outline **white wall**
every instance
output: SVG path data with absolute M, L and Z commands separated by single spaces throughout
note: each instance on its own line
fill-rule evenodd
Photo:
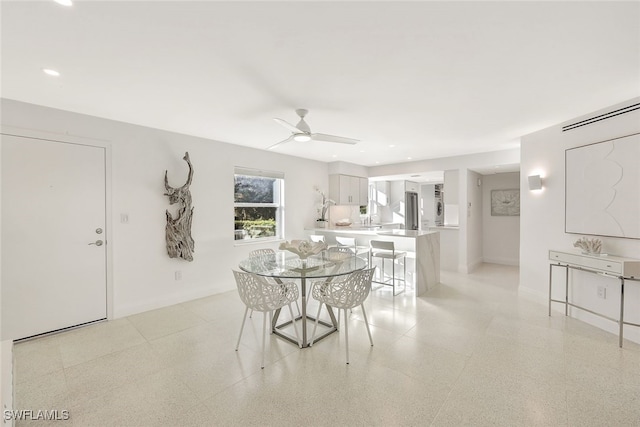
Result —
M 464 155 L 400 163 L 396 164 L 382 165 L 369 168 L 369 177 L 388 176 L 404 174 L 413 174 L 434 171 L 440 171 L 453 170 L 465 168 L 471 169 L 475 169 L 520 163 L 520 148 L 513 149 Z
M 368 177 L 368 171 L 367 167 L 360 165 L 350 163 L 346 162 L 336 161 L 328 164 L 328 174 L 339 174 L 355 176 L 362 177 Z
M 421 229 L 426 230 L 430 227 L 435 226 L 435 216 L 436 212 L 435 201 L 435 184 L 422 184 L 420 187 L 420 200 L 421 206 L 420 225 Z
M 520 173 L 515 172 L 513 173 L 501 173 L 482 176 L 483 212 L 483 224 L 482 228 L 483 236 L 483 258 L 484 262 L 509 265 L 519 265 L 520 239 L 520 216 L 491 216 L 491 190 L 520 189 Z
M 482 187 L 477 185 L 481 175 L 472 171 L 468 171 L 467 178 L 467 200 L 466 207 L 461 208 L 461 214 L 467 216 L 467 264 L 466 268 L 470 272 L 479 266 L 483 261 L 483 198 Z
M 328 189 L 328 169 L 326 163 L 314 161 L 119 122 L 2 99 L 2 125 L 46 132 L 63 141 L 66 135 L 106 140 L 111 143 L 112 172 L 112 210 L 113 290 L 113 316 L 119 317 L 207 295 L 235 289 L 231 269 L 257 245 L 235 244 L 233 232 L 233 179 L 234 165 L 285 172 L 285 239 L 304 237 L 304 228 L 315 224 L 316 185 Z M 169 182 L 174 186 L 182 185 L 186 179 L 187 167 L 182 158 L 185 151 L 189 152 L 194 168 L 193 182 L 190 188 L 193 199 L 194 212 L 192 234 L 195 240 L 194 262 L 168 258 L 165 246 L 165 211 L 169 206 L 164 187 L 164 170 L 168 170 Z M 129 223 L 119 223 L 122 212 L 129 215 Z M 183 278 L 176 282 L 174 274 L 179 269 Z M 277 243 L 263 244 L 259 246 L 276 247 Z
M 372 223 L 389 223 L 393 222 L 393 213 L 391 199 L 391 181 L 376 181 L 372 183 L 375 187 L 375 192 L 377 193 L 378 203 L 383 203 L 378 205 L 377 206 L 377 212 L 374 216 L 370 211 Z
M 389 182 L 390 196 L 390 206 L 392 213 L 392 218 L 390 222 L 402 224 L 402 227 L 404 227 L 405 221 L 405 182 L 402 180 L 398 180 Z
M 583 236 L 564 233 L 564 172 L 565 150 L 571 148 L 640 132 L 640 111 L 631 112 L 563 133 L 560 126 L 640 102 L 637 98 L 523 137 L 521 143 L 521 188 L 527 188 L 527 176 L 539 173 L 543 178 L 543 191 L 521 191 L 521 209 L 520 284 L 521 290 L 545 299 L 548 297 L 548 276 L 549 272 L 548 249 L 573 250 L 573 242 Z M 571 293 L 575 302 L 615 318 L 618 316 L 620 291 L 618 281 L 575 271 Z M 616 238 L 602 238 L 605 253 L 640 259 L 640 240 Z M 640 283 L 630 282 L 625 289 L 625 308 L 626 318 L 629 322 L 640 323 Z M 618 325 L 579 310 L 572 310 L 575 316 L 614 333 Z M 625 337 L 640 343 L 640 328 L 625 326 Z M 607 286 L 607 300 L 597 298 L 596 283 Z M 554 309 L 561 309 L 561 305 L 554 305 Z M 559 284 L 563 278 L 556 276 Z
M 457 170 L 448 170 L 444 171 L 443 197 L 444 209 L 444 225 L 460 225 L 460 193 L 461 189 L 460 184 L 460 172 Z

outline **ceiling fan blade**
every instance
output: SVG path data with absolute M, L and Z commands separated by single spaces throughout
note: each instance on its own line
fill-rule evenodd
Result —
M 286 121 L 282 119 L 276 118 L 272 119 L 276 122 L 289 130 L 294 133 L 300 133 L 300 129 Z
M 282 144 L 292 141 L 294 137 L 294 135 L 292 135 L 286 139 L 279 142 L 268 147 L 266 148 L 269 150 L 270 150 Z
M 311 136 L 312 140 L 328 142 L 348 144 L 353 144 L 351 145 L 357 144 L 360 140 L 355 139 L 337 136 L 319 133 L 312 133 Z

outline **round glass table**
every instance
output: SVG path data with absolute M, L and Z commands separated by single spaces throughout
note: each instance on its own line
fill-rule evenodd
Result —
M 266 277 L 270 277 L 279 282 L 286 280 L 300 280 L 301 310 L 300 316 L 296 320 L 301 320 L 302 330 L 302 348 L 309 346 L 307 327 L 307 320 L 315 321 L 315 319 L 307 315 L 307 279 L 316 279 L 326 283 L 356 271 L 364 269 L 367 264 L 365 260 L 354 255 L 324 251 L 316 255 L 302 259 L 288 251 L 279 251 L 274 254 L 248 258 L 240 262 L 239 268 L 244 271 Z M 292 323 L 289 321 L 279 324 L 277 322 L 281 310 L 277 310 L 274 314 L 271 327 L 274 334 L 298 345 L 296 338 L 281 330 Z M 314 339 L 318 341 L 336 331 L 338 324 L 331 307 L 327 307 L 331 322 L 318 321 L 329 329 Z

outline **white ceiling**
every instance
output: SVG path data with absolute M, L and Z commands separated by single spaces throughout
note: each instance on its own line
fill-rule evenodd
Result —
M 361 139 L 358 145 L 292 142 L 277 147 L 278 152 L 325 161 L 343 161 L 368 166 L 499 150 L 518 146 L 520 136 L 640 95 L 640 2 L 295 2 L 77 1 L 70 9 L 49 1 L 2 1 L 2 97 L 263 149 L 289 136 L 289 131 L 272 121 L 275 116 L 296 124 L 295 108 L 309 108 L 308 122 L 312 131 Z M 55 78 L 41 73 L 43 66 L 59 70 L 62 76 Z

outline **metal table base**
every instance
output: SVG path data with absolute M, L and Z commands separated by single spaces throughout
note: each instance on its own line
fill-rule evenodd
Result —
M 307 334 L 307 320 L 315 321 L 317 319 L 307 314 L 306 278 L 301 278 L 301 315 L 295 318 L 296 321 L 301 321 L 302 328 L 301 347 L 305 348 L 310 346 Z M 290 320 L 280 324 L 277 323 L 281 310 L 280 308 L 274 312 L 271 328 L 273 334 L 283 338 L 297 345 L 298 345 L 297 339 L 293 336 L 281 330 L 293 322 Z M 330 328 L 330 329 L 315 337 L 314 342 L 316 342 L 339 330 L 338 329 L 338 323 L 331 307 L 326 305 L 331 321 L 331 324 L 321 320 L 317 322 L 322 325 Z

